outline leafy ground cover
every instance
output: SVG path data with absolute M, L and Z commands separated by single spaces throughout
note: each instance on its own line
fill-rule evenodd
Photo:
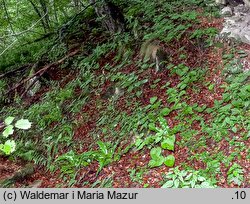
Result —
M 22 116 L 33 123 L 28 131 L 20 131 L 13 136 L 17 142 L 16 151 L 10 156 L 1 156 L 0 180 L 8 177 L 30 162 L 35 164 L 34 174 L 26 178 L 16 181 L 13 185 L 17 187 L 28 186 L 41 179 L 40 187 L 190 187 L 250 187 L 250 125 L 249 121 L 250 93 L 249 77 L 250 47 L 239 43 L 232 45 L 215 41 L 215 36 L 222 27 L 223 19 L 216 15 L 218 11 L 213 7 L 202 5 L 197 6 L 197 1 L 162 2 L 160 7 L 153 1 L 148 1 L 148 11 L 142 11 L 142 5 L 134 5 L 126 11 L 127 18 L 131 17 L 131 25 L 141 25 L 134 32 L 142 33 L 144 40 L 155 38 L 161 41 L 161 46 L 169 55 L 168 66 L 161 72 L 154 73 L 154 65 L 141 62 L 139 55 L 139 40 L 127 33 L 115 37 L 111 40 L 104 33 L 97 33 L 95 37 L 91 36 L 87 39 L 96 42 L 89 48 L 78 44 L 76 48 L 69 50 L 67 54 L 79 49 L 79 53 L 63 64 L 48 71 L 49 79 L 35 96 L 27 98 L 1 110 L 1 116 Z M 119 87 L 121 94 L 110 97 L 105 96 L 110 87 Z M 144 12 L 144 18 L 132 18 L 132 16 L 139 16 Z

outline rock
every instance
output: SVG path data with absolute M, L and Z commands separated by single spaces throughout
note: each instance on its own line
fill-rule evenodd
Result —
M 235 38 L 235 39 L 240 41 L 244 43 L 250 44 L 250 9 L 243 5 L 239 5 L 235 7 L 234 12 L 235 10 L 235 15 L 226 17 L 225 18 L 224 26 L 220 34 L 225 36 L 225 34 L 229 34 L 226 36 L 230 38 Z
M 242 32 L 242 37 L 241 38 L 242 42 L 249 44 L 250 44 L 250 29 L 246 30 Z
M 32 97 L 40 90 L 41 86 L 41 82 L 40 82 L 38 77 L 36 76 L 34 76 L 25 83 L 25 88 L 27 91 L 27 95 L 30 97 Z M 30 71 L 29 76 L 29 77 L 33 76 L 36 71 L 39 67 L 39 62 L 38 62 L 34 64 Z
M 217 5 L 224 6 L 228 5 L 232 6 L 236 6 L 240 4 L 243 4 L 244 3 L 246 7 L 250 8 L 250 0 L 215 0 L 215 4 Z
M 219 5 L 226 5 L 226 0 L 215 0 L 216 4 Z
M 232 8 L 228 6 L 226 7 L 225 7 L 221 10 L 220 14 L 222 14 L 220 15 L 225 17 L 228 16 L 232 16 L 233 14 Z
M 249 11 L 250 9 L 250 8 L 245 6 L 246 5 L 241 4 L 239 5 L 235 7 L 234 6 L 234 11 L 235 15 L 243 15 Z
M 36 76 L 32 78 L 27 82 L 27 88 L 29 89 L 27 93 L 28 96 L 32 97 L 39 91 L 41 87 L 41 83 Z
M 245 4 L 246 7 L 250 8 L 250 0 L 243 0 Z

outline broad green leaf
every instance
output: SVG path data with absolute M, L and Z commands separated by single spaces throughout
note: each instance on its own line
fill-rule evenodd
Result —
M 158 98 L 158 97 L 155 96 L 155 97 L 150 98 L 150 104 L 154 104 Z
M 161 101 L 159 101 L 151 105 L 151 109 L 158 109 L 160 107 L 161 103 Z
M 148 126 L 149 129 L 153 131 L 157 132 L 157 129 L 154 123 L 150 123 Z
M 207 180 L 203 177 L 201 176 L 198 176 L 197 180 L 202 182 L 203 181 Z
M 201 183 L 200 187 L 203 188 L 215 188 L 213 186 L 208 183 L 208 182 L 205 181 Z
M 155 159 L 150 160 L 148 165 L 149 165 L 150 168 L 161 166 L 164 162 L 164 157 L 162 156 L 160 156 Z
M 12 117 L 11 116 L 7 117 L 4 121 L 5 125 L 7 126 L 11 124 L 15 118 L 16 117 Z
M 4 144 L 2 151 L 7 155 L 9 155 L 11 152 L 11 147 L 8 145 Z
M 7 140 L 4 145 L 3 150 L 5 153 L 6 154 L 8 155 L 15 151 L 15 149 L 16 145 L 14 140 Z
M 174 180 L 170 180 L 166 182 L 161 188 L 169 188 L 173 187 L 174 182 L 172 181 Z
M 19 129 L 27 130 L 27 129 L 31 128 L 31 122 L 30 124 L 29 120 L 25 119 L 21 119 L 19 120 L 15 123 L 15 127 Z
M 164 131 L 160 130 L 160 133 L 159 131 L 156 135 L 155 133 L 154 139 L 154 143 L 156 143 L 156 144 L 160 142 L 162 139 L 163 132 L 162 134 L 162 132 Z
M 190 182 L 191 186 L 191 188 L 194 188 L 195 184 L 195 180 L 191 180 Z
M 163 139 L 165 140 L 161 143 L 161 147 L 164 149 L 166 149 L 174 151 L 175 137 L 173 134 L 170 138 Z
M 97 143 L 101 151 L 105 154 L 109 153 L 108 152 L 108 150 L 106 144 L 101 141 L 98 141 Z
M 14 132 L 14 126 L 12 125 L 8 125 L 4 130 L 2 134 L 3 134 L 3 136 L 7 138 L 8 136 L 13 134 Z
M 137 146 L 137 150 L 141 150 L 146 144 L 145 142 L 140 142 L 142 143 Z
M 160 125 L 163 126 L 161 127 L 165 129 L 168 128 L 167 122 L 166 121 L 163 117 L 159 117 L 158 119 L 160 123 Z
M 236 133 L 237 133 L 237 128 L 234 126 L 232 129 L 233 132 Z
M 180 182 L 177 178 L 174 182 L 174 187 L 177 188 L 179 187 L 180 183 Z
M 247 53 L 243 50 L 238 50 L 237 53 L 240 54 L 245 54 Z
M 191 178 L 193 174 L 191 173 L 189 173 L 185 178 L 186 181 L 191 179 Z
M 150 152 L 150 155 L 152 159 L 156 160 L 160 157 L 162 149 L 159 147 L 155 148 L 152 148 Z
M 175 162 L 175 157 L 172 155 L 168 155 L 165 159 L 165 160 L 164 164 L 169 167 L 173 167 Z
M 183 83 L 185 84 L 183 84 L 179 87 L 181 91 L 182 90 L 185 89 L 187 86 L 187 84 Z
M 166 107 L 167 108 L 163 108 L 161 111 L 161 115 L 163 116 L 167 116 L 171 111 L 170 109 Z
M 3 151 L 3 149 L 4 145 L 2 144 L 0 144 L 0 150 Z
M 137 138 L 135 142 L 135 146 L 138 147 L 140 146 L 143 141 L 141 138 Z
M 209 90 L 212 91 L 214 89 L 215 85 L 216 84 L 210 84 L 208 87 Z
M 161 79 L 156 79 L 156 81 L 155 79 L 153 83 L 157 83 L 161 81 Z
M 183 178 L 184 177 L 188 174 L 188 172 L 183 170 L 183 171 L 180 172 L 180 174 Z
M 234 56 L 234 54 L 225 54 L 221 57 L 224 59 L 232 59 Z

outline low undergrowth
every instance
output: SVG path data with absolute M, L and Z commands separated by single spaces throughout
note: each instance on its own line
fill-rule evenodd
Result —
M 50 172 L 59 172 L 66 186 L 109 187 L 115 186 L 130 187 L 134 184 L 144 187 L 152 187 L 201 188 L 221 186 L 230 186 L 246 187 L 250 185 L 247 164 L 250 158 L 249 144 L 250 138 L 249 106 L 250 90 L 249 80 L 250 74 L 249 70 L 244 70 L 238 62 L 247 56 L 239 56 L 239 50 L 235 47 L 230 49 L 224 44 L 223 48 L 215 46 L 214 37 L 218 31 L 216 15 L 218 11 L 213 7 L 206 6 L 203 1 L 190 0 L 166 2 L 144 1 L 130 7 L 126 12 L 126 17 L 133 32 L 118 35 L 111 40 L 105 35 L 105 41 L 88 49 L 88 55 L 83 54 L 55 69 L 60 71 L 70 69 L 67 83 L 62 80 L 45 81 L 50 90 L 44 90 L 35 103 L 23 102 L 17 98 L 14 104 L 1 109 L 2 120 L 8 116 L 20 116 L 32 122 L 30 130 L 15 134 L 16 150 L 9 158 L 18 158 L 46 166 Z M 160 40 L 163 46 L 169 53 L 169 61 L 166 69 L 159 73 L 155 73 L 153 64 L 142 63 L 138 58 L 139 38 Z M 107 173 L 109 168 L 125 168 L 128 161 L 135 166 L 124 170 L 131 184 L 122 184 L 117 181 L 115 174 Z M 111 87 L 120 87 L 122 94 L 107 98 L 101 97 Z M 154 170 L 159 172 L 160 181 L 156 184 L 151 182 Z M 0 87 L 6 87 L 4 80 L 0 80 Z M 139 156 L 135 159 L 130 157 L 131 152 Z M 205 17 L 208 22 L 202 22 Z M 149 9 L 145 11 L 145 4 Z M 93 175 L 94 180 L 88 178 Z M 100 180 L 105 176 L 107 180 Z M 145 17 L 140 17 L 143 12 Z

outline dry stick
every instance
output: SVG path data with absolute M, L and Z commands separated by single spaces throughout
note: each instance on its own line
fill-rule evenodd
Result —
M 15 90 L 33 78 L 37 76 L 38 78 L 42 76 L 47 70 L 54 66 L 56 66 L 60 64 L 66 60 L 68 58 L 73 56 L 79 52 L 79 49 L 78 49 L 73 52 L 72 52 L 63 58 L 56 62 L 54 62 L 44 67 L 35 73 L 31 76 L 23 80 L 19 83 L 10 89 L 8 90 L 6 94 L 8 94 L 12 91 Z

